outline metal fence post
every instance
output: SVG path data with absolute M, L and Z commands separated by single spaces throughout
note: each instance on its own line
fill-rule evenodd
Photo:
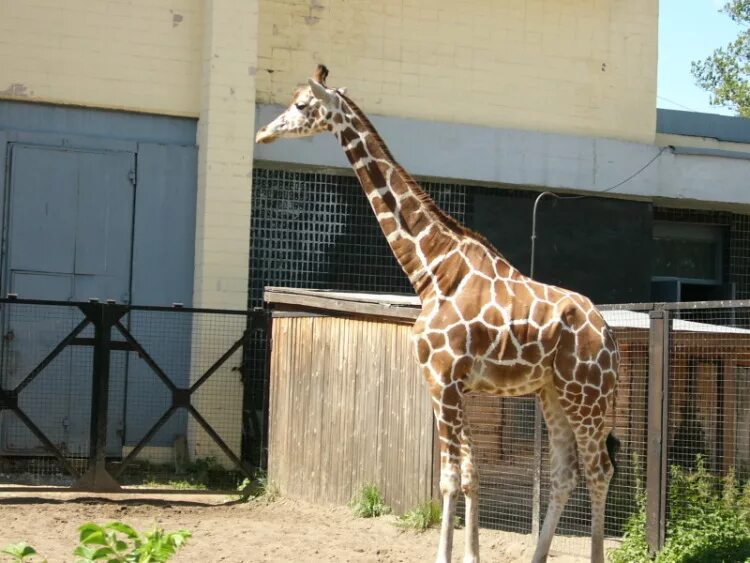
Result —
M 650 312 L 649 350 L 648 405 L 648 428 L 646 474 L 646 536 L 650 551 L 654 553 L 661 549 L 665 543 L 666 520 L 666 492 L 668 408 L 669 361 L 669 331 L 670 325 L 669 310 L 655 310 Z
M 104 304 L 92 302 L 81 308 L 94 325 L 90 431 L 89 466 L 85 474 L 73 485 L 72 489 L 83 489 L 97 491 L 120 491 L 120 485 L 106 469 L 107 424 L 109 400 L 111 337 L 112 326 L 128 311 L 125 307 L 112 304 Z

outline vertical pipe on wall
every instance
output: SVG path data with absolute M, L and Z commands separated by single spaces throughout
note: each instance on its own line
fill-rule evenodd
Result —
M 538 401 L 535 406 L 534 417 L 534 455 L 533 478 L 532 503 L 532 534 L 534 538 L 538 538 L 541 522 L 541 477 L 542 455 L 542 415 L 541 408 Z M 559 197 L 551 192 L 542 192 L 537 197 L 533 206 L 532 221 L 531 246 L 530 267 L 529 277 L 533 278 L 535 271 L 535 256 L 537 216 L 538 206 L 541 200 L 546 196 Z

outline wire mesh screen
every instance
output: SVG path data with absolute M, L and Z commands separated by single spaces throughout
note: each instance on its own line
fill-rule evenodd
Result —
M 671 311 L 669 358 L 668 463 L 671 471 L 677 468 L 683 472 L 694 472 L 700 463 L 712 475 L 723 476 L 734 471 L 741 484 L 750 480 L 750 371 L 750 325 L 747 308 L 692 309 L 687 305 Z
M 480 526 L 528 534 L 532 528 L 534 468 L 534 417 L 535 401 L 532 397 L 514 398 L 499 398 L 488 395 L 470 394 L 466 406 L 468 419 L 471 425 L 475 456 L 480 476 L 479 513 Z M 463 498 L 459 507 L 463 511 Z
M 103 304 L 3 301 L 0 308 L 3 337 L 0 350 L 0 485 L 70 485 L 85 475 L 98 451 L 91 452 L 94 430 L 105 437 L 103 455 L 109 472 L 123 485 L 234 490 L 248 472 L 240 460 L 242 440 L 242 404 L 245 367 L 242 358 L 249 337 L 247 312 L 135 307 Z M 106 395 L 93 393 L 92 380 L 107 377 L 109 384 Z M 92 409 L 104 406 L 106 430 L 92 418 Z M 101 337 L 108 334 L 111 344 Z
M 235 488 L 243 476 L 236 469 L 233 462 L 185 406 L 173 410 L 173 391 L 169 383 L 179 389 L 188 389 L 208 373 L 209 377 L 191 394 L 190 404 L 222 441 L 238 456 L 241 450 L 242 434 L 242 346 L 237 347 L 222 363 L 221 358 L 238 342 L 243 342 L 247 319 L 245 315 L 214 312 L 149 310 L 134 309 L 124 320 L 131 337 L 138 342 L 139 349 L 127 353 L 128 373 L 122 453 L 126 457 L 152 432 L 146 444 L 136 454 L 118 477 L 123 484 L 172 485 L 201 488 Z M 154 427 L 166 416 L 166 420 L 153 431 Z
M 356 177 L 350 176 L 260 168 L 256 167 L 253 173 L 249 304 L 251 308 L 263 306 L 263 291 L 266 286 L 395 293 L 413 293 L 412 287 L 392 254 Z M 259 331 L 248 346 L 248 379 L 245 391 L 246 456 L 252 463 L 262 465 L 265 458 L 265 411 L 263 401 L 267 383 L 267 368 L 262 352 L 266 347 L 266 331 Z M 458 220 L 464 220 L 466 209 L 467 186 L 424 182 L 423 186 L 440 207 Z
M 91 385 L 91 350 L 81 347 L 71 346 L 54 355 L 55 347 L 85 320 L 83 314 L 74 308 L 62 306 L 44 307 L 21 304 L 5 304 L 0 311 L 2 338 L 0 342 L 0 388 L 10 396 L 17 397 L 18 412 L 8 408 L 0 410 L 0 471 L 3 481 L 20 484 L 39 484 L 43 482 L 64 485 L 72 483 L 71 477 L 59 459 L 52 456 L 39 434 L 43 434 L 58 450 L 67 461 L 82 471 L 86 469 L 89 443 L 89 428 Z M 25 423 L 24 416 L 35 422 L 37 434 Z M 89 326 L 80 333 L 81 337 L 92 336 Z
M 539 528 L 542 523 L 549 502 L 550 488 L 549 446 L 546 425 L 541 423 L 542 447 L 540 459 L 535 456 L 535 399 L 531 397 L 502 398 L 473 394 L 467 400 L 467 415 L 471 425 L 480 477 L 480 526 L 527 534 L 534 530 L 534 481 L 538 463 L 541 476 L 540 485 Z M 621 354 L 616 405 L 610 413 L 609 423 L 620 441 L 621 448 L 617 457 L 618 472 L 610 487 L 605 520 L 605 535 L 609 538 L 620 538 L 626 521 L 638 507 L 639 484 L 645 472 L 647 437 L 647 394 L 649 359 L 649 322 L 647 313 L 618 309 L 604 311 L 605 317 L 615 331 Z M 579 466 L 580 479 L 561 517 L 552 550 L 580 555 L 588 554 L 590 547 L 590 508 L 584 469 Z M 608 541 L 607 546 L 611 548 L 615 544 Z
M 649 313 L 618 308 L 604 308 L 603 314 L 615 333 L 621 355 L 615 404 L 608 415 L 608 424 L 620 442 L 620 449 L 616 457 L 617 473 L 610 485 L 605 515 L 605 538 L 621 538 L 627 520 L 638 508 L 637 500 L 642 487 L 646 461 L 648 404 L 647 400 L 649 357 Z M 584 466 L 579 459 L 579 479 L 577 487 L 572 493 L 560 519 L 552 549 L 577 554 L 587 554 L 590 549 L 590 506 Z M 550 488 L 549 444 L 547 430 L 544 424 L 542 441 L 541 506 L 540 516 L 543 520 L 549 502 Z M 613 547 L 614 543 L 607 541 L 607 547 Z

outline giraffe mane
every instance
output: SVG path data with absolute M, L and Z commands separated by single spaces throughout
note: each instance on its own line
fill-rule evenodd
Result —
M 374 141 L 378 146 L 394 164 L 396 172 L 400 179 L 407 184 L 420 202 L 424 204 L 430 212 L 456 234 L 469 237 L 474 239 L 505 260 L 503 256 L 486 237 L 464 225 L 440 208 L 433 199 L 401 164 L 397 162 L 377 130 L 361 109 L 346 95 L 338 92 L 339 96 L 346 102 L 354 114 L 368 128 Z

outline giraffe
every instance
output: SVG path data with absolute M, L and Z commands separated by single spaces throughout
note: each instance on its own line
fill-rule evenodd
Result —
M 618 444 L 605 417 L 614 400 L 619 354 L 613 333 L 589 299 L 572 291 L 537 282 L 521 274 L 484 238 L 444 213 L 395 159 L 367 117 L 346 94 L 346 90 L 326 86 L 327 68 L 320 64 L 306 86 L 296 89 L 290 107 L 256 133 L 256 143 L 268 143 L 280 138 L 304 137 L 330 130 L 339 141 L 359 181 L 391 249 L 423 305 L 412 331 L 416 354 L 432 400 L 440 447 L 440 490 L 443 498 L 442 519 L 436 562 L 447 563 L 451 560 L 455 511 L 459 490 L 465 495 L 465 563 L 479 562 L 478 509 L 479 479 L 473 456 L 470 427 L 464 412 L 465 395 L 470 392 L 482 392 L 502 396 L 537 395 L 549 430 L 550 450 L 550 501 L 533 557 L 533 563 L 545 562 L 562 511 L 578 480 L 579 458 L 583 467 L 591 503 L 591 561 L 604 563 L 603 538 L 604 512 L 609 483 L 615 471 L 614 456 Z

